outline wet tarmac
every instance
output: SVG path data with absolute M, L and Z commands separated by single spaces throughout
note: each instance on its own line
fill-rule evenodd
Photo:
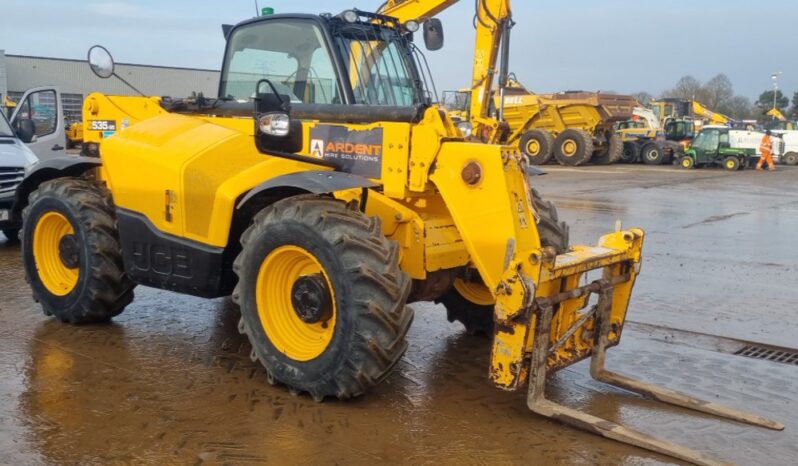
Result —
M 237 332 L 238 311 L 228 299 L 200 300 L 139 286 L 134 303 L 110 325 L 70 327 L 43 316 L 24 283 L 18 245 L 0 243 L 0 464 L 375 464 L 612 464 L 641 465 L 674 463 L 671 459 L 587 434 L 528 412 L 523 393 L 506 393 L 492 387 L 487 378 L 489 343 L 483 338 L 466 336 L 457 325 L 447 323 L 442 307 L 416 303 L 416 320 L 409 334 L 409 351 L 385 382 L 355 401 L 316 403 L 306 396 L 292 397 L 283 387 L 267 385 L 262 369 L 248 360 L 249 345 Z M 558 202 L 561 214 L 571 225 L 572 241 L 591 242 L 621 219 L 628 226 L 642 226 L 648 231 L 644 265 L 628 315 L 631 321 L 620 346 L 608 352 L 608 367 L 673 388 L 775 418 L 787 426 L 781 433 L 731 422 L 650 401 L 591 380 L 586 362 L 557 373 L 550 383 L 549 398 L 739 464 L 790 465 L 798 463 L 798 366 L 732 355 L 740 340 L 796 348 L 798 331 L 798 249 L 794 234 L 798 229 L 798 169 L 767 173 L 708 170 L 683 171 L 664 167 L 615 166 L 580 169 L 553 168 L 536 183 L 544 195 Z

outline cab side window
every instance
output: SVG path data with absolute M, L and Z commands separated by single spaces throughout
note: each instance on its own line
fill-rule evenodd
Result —
M 240 102 L 251 101 L 255 96 L 257 86 L 262 86 L 257 92 L 268 92 L 269 85 L 264 87 L 263 79 L 267 79 L 280 95 L 287 96 L 293 103 L 321 104 L 341 103 L 338 81 L 329 51 L 326 46 L 322 32 L 316 24 L 305 20 L 292 19 L 288 20 L 271 20 L 242 27 L 235 31 L 229 41 L 225 68 L 222 78 L 222 95 Z
M 14 122 L 15 128 L 22 119 L 29 119 L 34 123 L 35 135 L 39 137 L 45 136 L 56 132 L 58 120 L 57 117 L 58 113 L 56 95 L 55 91 L 50 90 L 36 92 L 29 95 L 21 104 Z

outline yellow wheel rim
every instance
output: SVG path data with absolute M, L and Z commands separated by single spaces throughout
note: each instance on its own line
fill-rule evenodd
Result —
M 459 278 L 454 281 L 454 286 L 461 296 L 470 302 L 479 305 L 495 305 L 495 300 L 487 286 L 479 282 L 468 282 Z
M 326 272 L 319 261 L 308 251 L 298 246 L 288 245 L 279 247 L 270 252 L 261 265 L 256 282 L 256 300 L 259 318 L 267 337 L 277 349 L 291 359 L 299 361 L 309 361 L 321 355 L 327 348 L 333 337 L 337 313 L 337 307 L 332 285 Z M 294 283 L 301 277 L 321 273 L 332 297 L 332 314 L 328 321 L 310 323 L 303 321 L 295 311 L 291 294 Z
M 540 145 L 539 141 L 535 140 L 531 140 L 527 142 L 526 146 L 526 150 L 527 154 L 534 156 L 537 155 L 540 151 Z
M 50 211 L 41 216 L 35 226 L 33 238 L 33 255 L 39 279 L 49 292 L 57 296 L 64 296 L 70 293 L 77 284 L 79 276 L 79 267 L 72 268 L 65 265 L 61 258 L 60 249 L 61 240 L 67 235 L 74 235 L 74 229 L 67 218 L 59 212 Z
M 733 161 L 730 160 L 726 162 L 726 166 L 729 170 L 730 169 L 734 168 L 735 164 Z
M 682 166 L 686 168 L 689 168 L 691 165 L 691 160 L 687 159 L 684 159 L 682 162 Z
M 577 151 L 577 144 L 574 140 L 568 139 L 562 143 L 561 148 L 563 154 L 569 157 L 574 155 Z

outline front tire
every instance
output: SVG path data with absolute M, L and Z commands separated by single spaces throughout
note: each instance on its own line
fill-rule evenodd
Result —
M 251 356 L 266 368 L 269 380 L 284 383 L 294 392 L 307 392 L 318 401 L 328 396 L 344 399 L 360 395 L 386 377 L 407 349 L 405 337 L 413 318 L 413 311 L 405 305 L 410 291 L 410 279 L 399 267 L 399 246 L 383 236 L 379 219 L 366 216 L 341 201 L 313 196 L 300 196 L 279 201 L 259 213 L 241 238 L 242 251 L 233 264 L 239 280 L 232 297 L 240 306 L 242 315 L 239 330 L 247 336 L 253 348 Z
M 483 335 L 492 336 L 494 331 L 494 324 L 493 317 L 495 300 L 489 290 L 475 272 L 471 280 L 457 279 L 453 287 L 445 294 L 434 302 L 443 304 L 447 311 L 447 319 L 451 322 L 461 322 L 469 335 Z M 556 207 L 552 202 L 543 200 L 537 190 L 533 188 L 531 192 L 534 208 L 538 216 L 537 226 L 542 246 L 555 248 L 557 254 L 565 252 L 569 249 L 569 227 L 564 221 L 560 221 Z
M 555 138 L 554 146 L 554 154 L 560 164 L 567 166 L 578 166 L 587 163 L 592 157 L 594 150 L 594 146 L 592 137 L 587 131 L 580 129 L 570 128 L 565 130 Z
M 624 144 L 620 135 L 614 132 L 609 138 L 606 147 L 601 151 L 596 153 L 593 157 L 594 164 L 605 165 L 617 163 L 622 159 L 624 150 Z
M 783 163 L 787 165 L 798 165 L 798 153 L 794 152 L 789 152 L 783 156 Z
M 62 178 L 42 183 L 29 197 L 29 204 L 23 212 L 22 250 L 26 279 L 32 287 L 34 299 L 41 304 L 44 313 L 73 324 L 104 322 L 121 313 L 132 300 L 134 285 L 124 271 L 121 246 L 116 228 L 116 219 L 110 192 L 98 183 L 78 178 Z
M 691 169 L 695 167 L 695 162 L 694 158 L 688 155 L 683 155 L 679 160 L 679 166 L 684 169 Z

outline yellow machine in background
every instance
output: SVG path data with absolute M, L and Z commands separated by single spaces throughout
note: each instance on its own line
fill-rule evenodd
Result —
M 589 162 L 604 164 L 616 162 L 621 159 L 622 143 L 613 132 L 613 125 L 631 117 L 635 102 L 632 97 L 614 94 L 586 92 L 562 92 L 554 94 L 535 94 L 527 89 L 511 76 L 504 91 L 504 101 L 503 121 L 508 127 L 500 142 L 518 146 L 534 165 L 544 165 L 554 158 L 562 165 L 579 165 Z M 466 90 L 443 92 L 443 104 L 455 119 L 468 122 L 470 92 Z M 492 111 L 501 107 L 500 92 L 493 91 Z
M 6 115 L 6 117 L 10 119 L 17 105 L 17 103 L 12 99 L 7 96 L 3 96 L 3 107 L 5 107 Z
M 644 231 L 619 227 L 600 238 L 595 246 L 569 245 L 567 226 L 558 219 L 556 209 L 533 189 L 535 171 L 516 147 L 468 142 L 445 111 L 430 101 L 429 77 L 424 78 L 411 37 L 423 21 L 427 49 L 442 47 L 442 23 L 429 18 L 407 19 L 350 10 L 337 15 L 276 15 L 254 18 L 224 30 L 227 43 L 218 98 L 174 99 L 91 95 L 84 106 L 86 140 L 100 136 L 96 157 L 75 157 L 39 164 L 18 187 L 15 212 L 25 212 L 22 245 L 26 276 L 44 312 L 71 323 L 103 322 L 121 313 L 133 297 L 134 286 L 142 284 L 208 298 L 231 295 L 243 314 L 238 328 L 251 341 L 251 358 L 265 366 L 268 380 L 317 399 L 358 397 L 386 377 L 408 347 L 404 337 L 414 317 L 410 302 L 435 300 L 445 306 L 450 319 L 492 336 L 489 379 L 504 390 L 528 389 L 527 406 L 537 413 L 613 439 L 702 464 L 714 464 L 710 457 L 546 400 L 546 376 L 590 356 L 593 377 L 671 403 L 773 428 L 782 425 L 622 376 L 604 368 L 605 350 L 619 343 L 634 283 L 641 266 Z M 101 77 L 113 76 L 113 60 L 99 48 L 89 52 L 92 69 Z M 510 3 L 494 1 L 479 8 L 500 15 L 504 29 L 509 27 Z M 484 62 L 485 73 L 493 74 L 495 54 Z M 92 127 L 91 122 L 114 122 L 114 129 Z M 270 59 L 270 70 L 264 74 L 262 59 Z M 479 125 L 495 122 L 482 114 Z
M 765 116 L 771 117 L 771 120 L 765 122 L 765 127 L 772 130 L 779 130 L 790 131 L 795 130 L 795 126 L 794 122 L 788 120 L 786 116 L 777 108 L 773 108 L 765 113 Z
M 69 124 L 65 131 L 67 140 L 67 148 L 69 149 L 81 146 L 83 141 L 83 122 L 74 122 Z
M 469 137 L 486 142 L 511 145 L 520 148 L 533 164 L 546 164 L 554 157 L 563 165 L 581 165 L 590 161 L 603 164 L 619 161 L 622 153 L 622 142 L 614 134 L 613 124 L 631 118 L 636 101 L 632 97 L 606 93 L 574 92 L 540 95 L 528 91 L 515 79 L 511 79 L 508 72 L 509 60 L 510 32 L 514 23 L 508 3 L 501 1 L 486 1 L 478 0 L 475 18 L 476 38 L 473 59 L 473 71 L 471 87 L 465 91 L 446 91 L 443 96 L 443 102 L 448 111 L 461 120 L 459 126 Z M 392 0 L 384 3 L 379 13 L 400 18 L 431 18 L 457 2 L 456 0 Z
M 734 124 L 735 120 L 727 116 L 709 109 L 699 102 L 695 100 L 676 98 L 665 98 L 658 100 L 652 100 L 649 105 L 664 127 L 669 121 L 676 120 L 689 120 L 693 121 L 695 131 L 696 135 L 704 125 L 723 125 L 730 126 Z

